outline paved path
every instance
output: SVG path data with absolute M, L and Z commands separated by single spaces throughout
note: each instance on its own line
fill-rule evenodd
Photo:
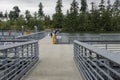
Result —
M 51 40 L 50 37 L 45 37 L 45 38 L 39 41 L 40 48 L 39 46 L 40 52 L 40 56 L 39 54 L 40 60 L 35 68 L 31 70 L 28 74 L 23 80 L 81 80 L 80 77 L 80 75 L 75 65 L 73 58 L 73 45 L 68 45 L 64 44 L 60 45 L 55 45 L 51 44 Z

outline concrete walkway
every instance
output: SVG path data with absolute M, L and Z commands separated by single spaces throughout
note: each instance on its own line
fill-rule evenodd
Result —
M 51 44 L 51 38 L 49 37 L 45 37 L 45 38 L 39 41 L 40 48 L 39 46 L 40 52 L 40 56 L 39 54 L 40 60 L 35 68 L 32 69 L 23 80 L 81 80 L 80 75 L 80 74 L 77 69 L 73 59 L 73 45 L 68 45 L 64 44 L 60 45 L 55 45 Z

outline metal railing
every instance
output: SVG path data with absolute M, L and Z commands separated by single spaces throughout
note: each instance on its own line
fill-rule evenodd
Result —
M 74 60 L 79 70 L 82 75 L 83 80 L 120 80 L 120 55 L 119 53 L 115 53 L 110 51 L 108 51 L 105 49 L 101 49 L 94 47 L 93 46 L 82 42 L 76 41 L 74 41 Z
M 38 32 L 27 35 L 24 35 L 16 37 L 16 39 L 32 39 L 30 40 L 34 39 L 32 40 L 38 40 L 43 38 L 43 36 L 44 38 L 46 34 L 45 31 L 40 31 L 42 32 Z
M 120 41 L 120 39 L 119 35 L 113 35 L 115 36 L 111 35 L 89 35 L 91 36 L 87 35 L 76 35 L 72 34 L 74 35 L 70 34 L 72 35 L 62 33 L 58 33 L 60 34 L 57 34 L 56 39 L 58 44 L 73 44 L 74 42 L 74 40 L 83 41 L 107 41 L 105 42 L 109 41 L 107 42 L 112 41 L 114 42 L 115 41 Z
M 42 39 L 46 34 L 44 31 L 42 32 L 33 33 L 29 35 L 24 35 L 13 38 L 2 38 L 0 41 L 0 43 L 13 43 L 8 45 L 2 46 L 0 46 L 0 80 L 20 80 L 31 67 L 33 67 L 34 64 L 36 64 L 39 58 L 39 53 L 38 40 Z
M 30 41 L 31 40 L 25 39 L 4 39 L 0 40 L 0 46 L 4 46 L 14 44 L 18 44 L 18 43 Z
M 4 36 L 0 35 L 0 40 L 12 39 L 16 38 L 15 37 L 14 35 L 2 35 Z
M 120 53 L 120 40 L 82 40 L 79 42 L 84 42 L 88 44 L 92 45 L 96 47 L 105 49 L 119 53 Z
M 25 43 L 14 44 L 2 47 L 0 47 L 0 80 L 20 80 L 20 79 L 33 65 L 37 62 L 39 58 L 38 57 L 39 53 L 38 55 L 39 52 L 38 49 L 39 51 L 38 46 L 38 41 L 34 40 L 35 41 L 23 42 Z

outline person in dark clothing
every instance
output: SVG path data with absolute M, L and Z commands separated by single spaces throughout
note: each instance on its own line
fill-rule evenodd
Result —
M 57 34 L 59 31 L 59 29 L 56 29 L 54 33 Z
M 52 37 L 53 33 L 51 31 L 50 35 L 52 39 Z

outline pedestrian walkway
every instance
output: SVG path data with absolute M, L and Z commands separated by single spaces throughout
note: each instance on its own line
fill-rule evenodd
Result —
M 39 50 L 40 52 L 39 57 L 40 59 L 37 65 L 25 76 L 23 80 L 81 80 L 79 71 L 78 71 L 73 59 L 73 45 L 67 44 L 59 44 L 53 45 L 51 41 L 51 38 L 49 37 L 45 37 L 45 38 L 39 41 Z

